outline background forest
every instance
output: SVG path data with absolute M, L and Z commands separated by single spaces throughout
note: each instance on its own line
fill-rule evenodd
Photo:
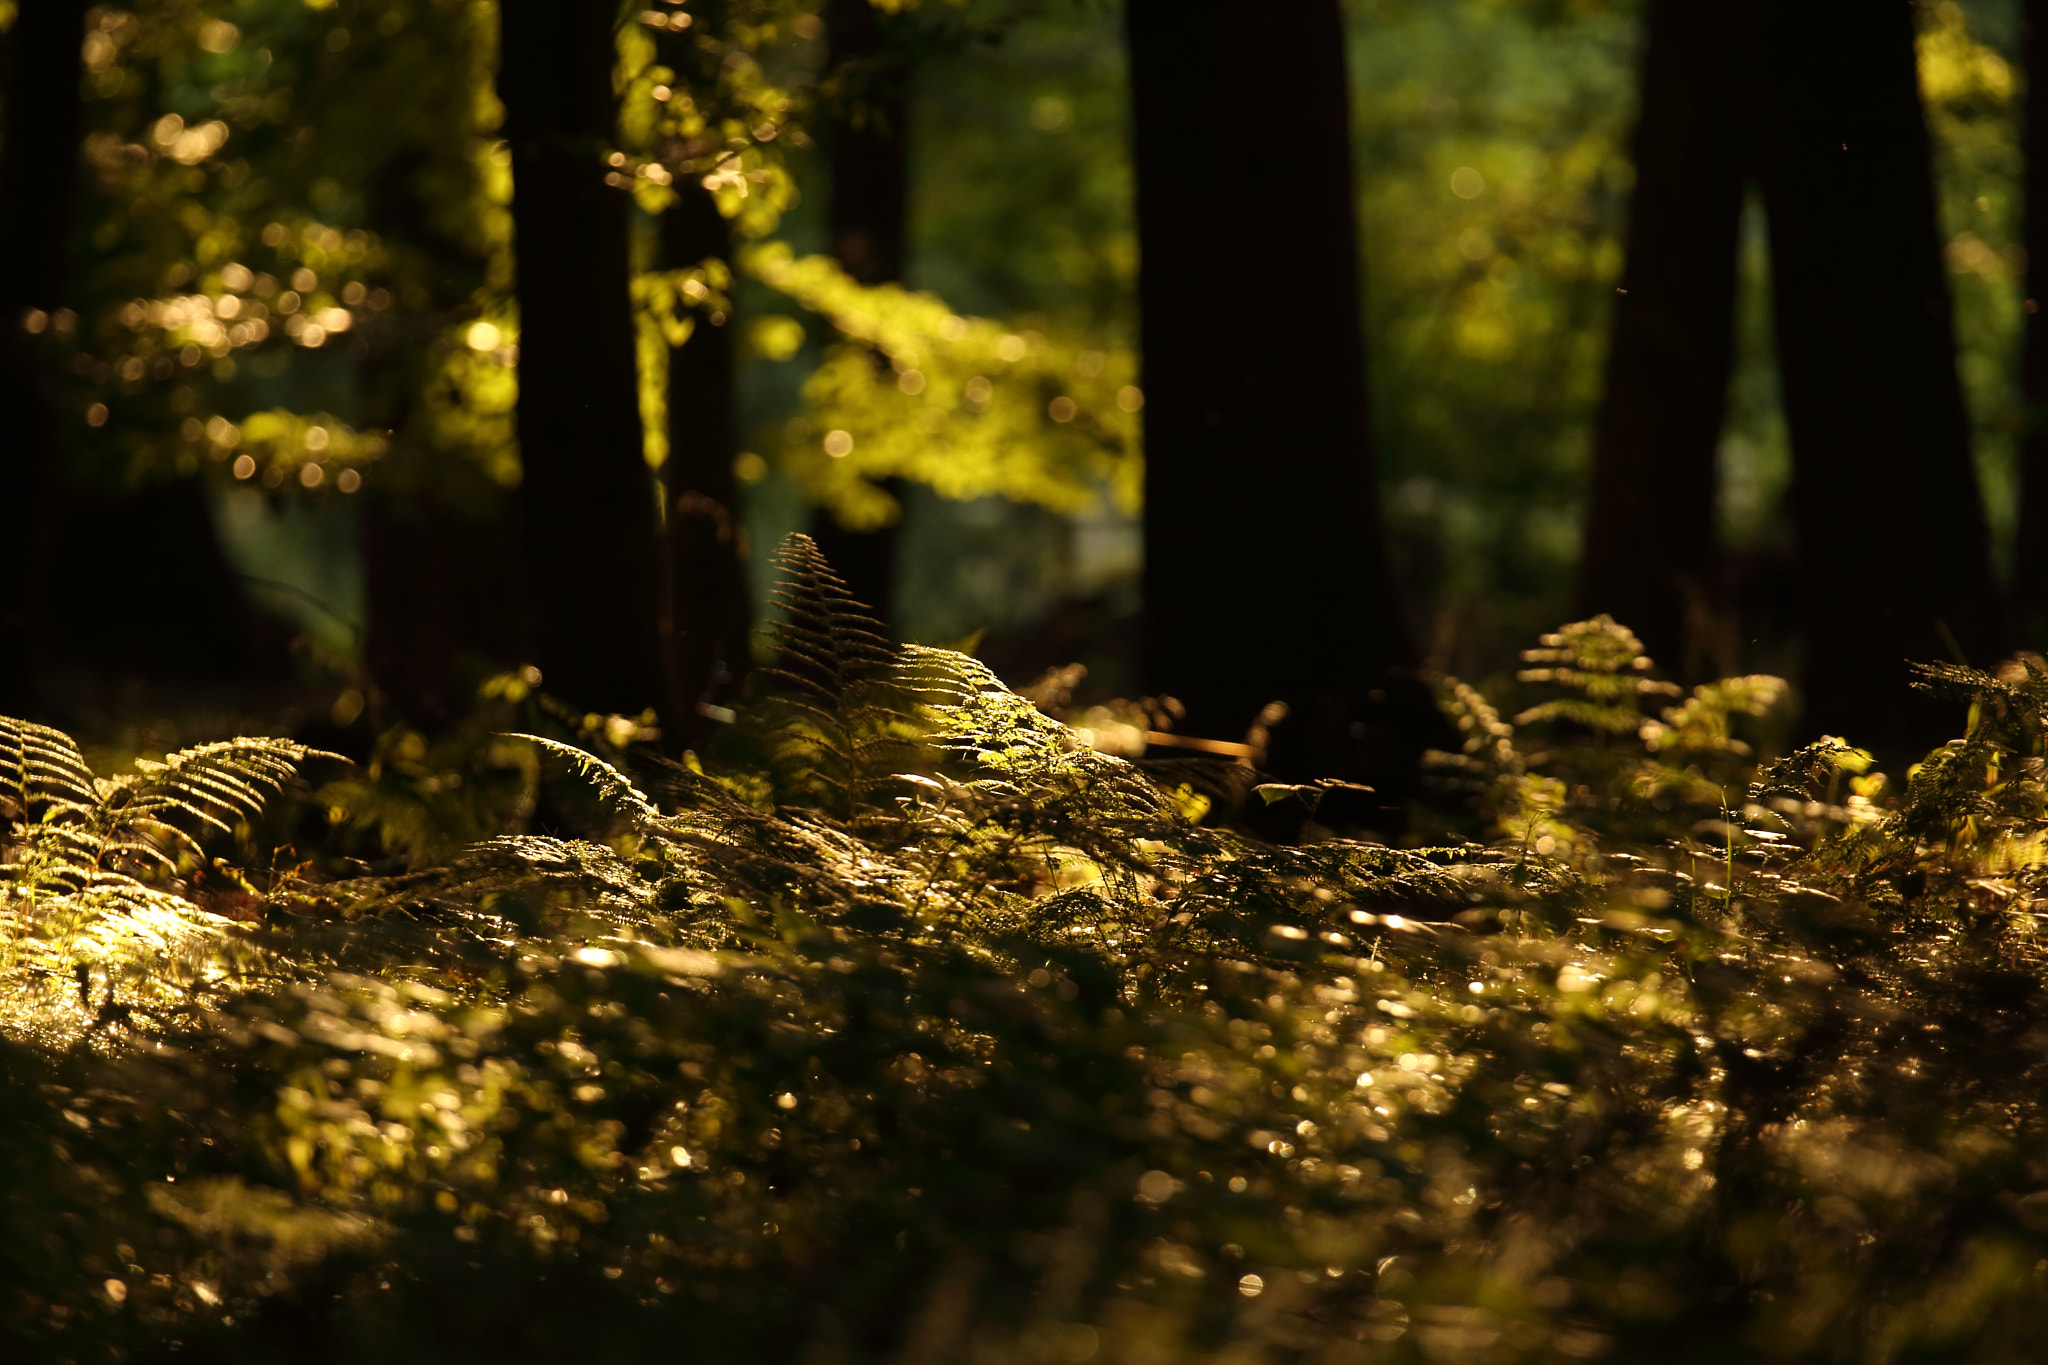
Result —
M 2048 174 L 2048 18 L 2032 0 L 1637 0 L 653 0 L 0 0 L 0 488 L 9 517 L 0 656 L 0 1355 L 38 1362 L 689 1359 L 827 1362 L 2029 1362 L 2048 1285 L 2048 663 Z
M 332 712 L 343 728 L 438 723 L 496 667 L 537 656 L 520 536 L 512 197 L 492 12 L 460 4 L 290 4 L 90 9 L 77 126 L 39 117 L 36 130 L 84 148 L 73 181 L 24 184 L 17 199 L 60 211 L 11 216 L 13 296 L 57 319 L 35 338 L 55 409 L 45 445 L 63 452 L 49 535 L 101 547 L 68 566 L 66 590 L 100 601 L 147 571 L 154 593 L 177 583 L 177 611 L 136 611 L 118 632 L 73 612 L 48 612 L 44 697 L 74 726 L 173 724 L 180 674 L 249 726 Z M 1126 60 L 1114 6 L 1008 4 L 879 15 L 833 46 L 823 14 L 742 6 L 678 30 L 639 21 L 621 39 L 617 139 L 634 189 L 628 248 L 637 377 L 639 444 L 663 477 L 730 504 L 748 596 L 709 606 L 727 636 L 765 621 L 766 551 L 790 529 L 895 526 L 859 563 L 826 544 L 906 639 L 951 643 L 987 631 L 983 653 L 1016 684 L 1079 659 L 1095 699 L 1195 685 L 1146 675 L 1136 649 L 1142 555 L 1135 220 Z M 1505 667 L 1521 639 L 1591 601 L 1578 576 L 1628 207 L 1641 16 L 1634 4 L 1373 4 L 1347 8 L 1350 131 L 1384 537 L 1413 664 L 1483 675 Z M 1993 565 L 2010 578 L 2020 509 L 2021 145 L 2017 14 L 1988 3 L 1916 10 L 1945 263 Z M 1799 672 L 1800 611 L 1761 203 L 1743 209 L 1727 419 L 1716 440 L 1720 477 L 1662 494 L 1708 505 L 1721 548 L 1711 666 Z M 1244 107 L 1242 189 L 1266 202 L 1274 252 L 1293 221 L 1278 110 Z M 1262 276 L 1249 260 L 1199 284 L 1218 319 Z M 53 97 L 40 61 L 17 81 L 23 109 Z M 989 410 L 966 387 L 997 368 L 1016 374 Z M 1065 422 L 1020 391 L 1037 386 L 1086 410 Z M 943 301 L 921 311 L 885 286 L 894 279 Z M 581 702 L 633 713 L 656 698 L 591 696 Z M 843 288 L 822 264 L 833 257 L 875 294 Z M 848 239 L 887 239 L 866 262 L 847 260 Z M 962 417 L 939 441 L 923 426 L 949 408 Z M 878 353 L 919 378 L 871 374 Z M 1249 713 L 1207 727 L 1234 739 Z

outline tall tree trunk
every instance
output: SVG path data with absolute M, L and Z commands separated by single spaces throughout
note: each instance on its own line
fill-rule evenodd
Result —
M 447 730 L 468 712 L 479 673 L 533 657 L 526 627 L 521 517 L 518 496 L 483 485 L 457 496 L 428 478 L 421 464 L 433 458 L 417 420 L 417 399 L 438 362 L 428 336 L 411 332 L 374 347 L 361 370 L 366 400 L 392 434 L 393 446 L 359 495 L 359 544 L 366 576 L 366 663 L 379 692 L 410 725 L 432 732 Z M 482 284 L 486 262 L 468 246 L 439 232 L 416 182 L 428 159 L 416 150 L 396 156 L 372 181 L 369 204 L 373 224 L 383 241 L 421 253 L 441 308 L 453 308 Z M 390 718 L 373 709 L 368 723 L 381 728 Z
M 1969 424 L 1959 383 L 1926 130 L 1917 77 L 1912 12 L 1907 0 L 1818 0 L 1771 9 L 1753 94 L 1759 174 L 1768 216 L 1778 352 L 1794 459 L 1792 498 L 1804 602 L 1806 725 L 1901 755 L 1951 734 L 1957 719 L 1908 689 L 1908 661 L 1963 656 L 1978 666 L 1993 663 L 2001 641 L 1983 511 L 1970 450 Z
M 1245 22 L 1241 7 L 1216 0 L 1131 0 L 1126 9 L 1134 109 L 1146 459 L 1145 576 L 1147 685 L 1182 698 L 1191 732 L 1213 736 L 1242 733 L 1269 700 L 1285 701 L 1293 715 L 1276 733 L 1272 765 L 1278 772 L 1400 775 L 1424 740 L 1414 711 L 1385 701 L 1392 671 L 1413 661 L 1386 559 L 1367 393 L 1345 65 L 1345 31 L 1338 0 L 1296 0 Z M 1285 147 L 1276 152 L 1269 120 L 1214 116 L 1220 100 L 1235 110 L 1287 110 Z
M 2023 237 L 2027 261 L 2022 378 L 2024 422 L 2021 446 L 2021 496 L 2013 591 L 2018 642 L 2031 650 L 2048 649 L 2048 0 L 2024 0 L 2021 24 L 2025 86 L 2023 137 L 2024 180 Z
M 883 28 L 871 0 L 828 0 L 825 10 L 831 67 L 842 84 L 828 131 L 832 181 L 830 228 L 832 251 L 853 278 L 869 284 L 900 279 L 903 271 L 908 197 L 908 169 L 905 136 L 909 105 L 906 72 L 891 59 Z
M 431 733 L 447 731 L 463 718 L 473 701 L 479 676 L 528 656 L 521 598 L 521 523 L 517 491 L 476 507 L 456 508 L 429 494 L 405 496 L 369 482 L 362 497 L 360 541 L 365 571 L 367 669 L 385 698 L 408 723 Z
M 904 267 L 908 200 L 908 150 L 905 136 L 909 112 L 907 72 L 890 58 L 887 36 L 870 0 L 828 0 L 825 9 L 831 68 L 839 86 L 826 131 L 831 188 L 829 223 L 831 251 L 851 276 L 865 285 L 899 280 Z M 894 592 L 898 537 L 895 525 L 859 532 L 845 530 L 827 512 L 814 517 L 813 534 L 826 558 L 847 582 L 855 597 L 888 617 Z M 901 502 L 906 490 L 902 480 L 891 479 L 885 486 Z
M 0 143 L 0 434 L 0 490 L 7 506 L 11 569 L 0 597 L 0 708 L 19 715 L 35 707 L 41 679 L 49 531 L 64 432 L 46 361 L 49 318 L 68 302 L 70 279 L 69 240 L 78 194 L 84 0 L 37 0 L 19 7 L 8 43 L 5 137 Z M 45 320 L 31 332 L 31 313 L 40 313 Z
M 671 648 L 683 710 L 684 735 L 699 728 L 700 708 L 724 699 L 748 668 L 751 617 L 741 556 L 734 464 L 737 428 L 734 329 L 730 318 L 718 325 L 701 314 L 686 344 L 670 352 L 667 394 L 669 453 L 663 473 L 670 582 Z M 731 261 L 731 230 L 710 193 L 693 181 L 682 183 L 678 201 L 660 219 L 662 251 L 669 268 L 685 268 L 710 258 Z
M 1736 109 L 1737 68 L 1748 25 L 1717 0 L 1653 0 L 1647 11 L 1624 278 L 1615 309 L 1598 429 L 1580 592 L 1582 611 L 1610 613 L 1636 631 L 1660 664 L 1694 681 L 1728 666 L 1716 531 L 1716 451 L 1725 408 L 1731 361 L 1738 232 L 1744 189 L 1742 145 Z
M 499 92 L 504 103 L 515 190 L 513 207 L 520 325 L 518 432 L 522 456 L 527 555 L 539 658 L 549 688 L 580 705 L 634 714 L 653 704 L 671 712 L 659 642 L 657 508 L 639 420 L 628 235 L 628 196 L 604 181 L 614 122 L 615 0 L 503 0 Z

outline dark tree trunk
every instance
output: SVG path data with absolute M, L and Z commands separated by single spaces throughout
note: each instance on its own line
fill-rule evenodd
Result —
M 1738 49 L 1748 36 L 1743 20 L 1717 0 L 1653 0 L 1647 12 L 1640 87 L 1642 104 L 1634 139 L 1636 181 L 1631 201 L 1622 291 L 1617 297 L 1599 422 L 1580 591 L 1583 612 L 1607 612 L 1638 632 L 1652 658 L 1693 682 L 1732 666 L 1716 538 L 1716 456 L 1730 373 L 1739 221 L 1744 191 L 1742 144 L 1736 106 Z
M 891 59 L 881 22 L 870 0 L 828 0 L 825 12 L 832 69 L 840 84 L 828 131 L 832 184 L 830 228 L 832 251 L 853 278 L 870 284 L 900 279 L 903 272 L 908 193 L 908 170 L 905 135 L 908 113 L 907 73 Z
M 1908 661 L 1963 657 L 1980 666 L 1994 663 L 2002 642 L 1967 416 L 1957 374 L 1927 135 L 1918 85 L 1911 8 L 1906 0 L 1821 0 L 1772 9 L 1754 75 L 1755 145 L 1769 228 L 1778 351 L 1795 466 L 1792 489 L 1805 627 L 1805 726 L 1901 755 L 1946 738 L 1961 719 L 1908 690 Z
M 826 137 L 831 183 L 829 226 L 832 253 L 852 277 L 866 285 L 899 280 L 904 267 L 908 197 L 908 156 L 905 136 L 909 111 L 907 72 L 890 56 L 887 34 L 870 0 L 828 0 L 825 10 L 831 67 L 838 89 L 831 105 Z M 895 525 L 859 532 L 845 530 L 826 512 L 814 517 L 813 538 L 857 598 L 888 618 L 894 593 L 898 537 Z M 900 503 L 906 490 L 900 479 L 885 485 Z
M 521 659 L 530 647 L 521 610 L 521 523 L 516 492 L 488 505 L 464 512 L 428 495 L 404 497 L 369 483 L 363 496 L 360 540 L 364 561 L 367 616 L 366 663 L 382 694 L 407 722 L 430 733 L 444 732 L 460 721 L 473 703 L 479 677 Z
M 7 506 L 10 571 L 0 595 L 0 709 L 19 715 L 35 708 L 41 679 L 49 533 L 64 435 L 48 364 L 49 322 L 37 334 L 28 330 L 31 311 L 50 317 L 68 302 L 70 279 L 69 241 L 78 193 L 84 0 L 36 0 L 19 8 L 7 46 L 5 137 L 0 143 L 0 434 L 0 496 Z
M 2024 419 L 2021 447 L 2021 497 L 2013 590 L 2018 643 L 2032 650 L 2048 650 L 2048 0 L 2024 0 L 2021 28 L 2025 74 L 2023 141 L 2024 171 L 2024 241 L 2027 263 L 2022 382 Z
M 715 323 L 701 312 L 686 344 L 670 352 L 667 397 L 670 450 L 663 473 L 670 582 L 669 599 L 672 656 L 683 707 L 683 736 L 696 730 L 701 707 L 724 700 L 749 667 L 750 612 L 742 563 L 733 462 L 737 430 L 734 331 L 731 318 Z M 677 202 L 660 219 L 663 255 L 669 268 L 685 268 L 709 258 L 731 260 L 730 228 L 711 195 L 694 182 L 684 181 Z
M 1342 19 L 1338 0 L 1303 0 L 1262 11 L 1254 24 L 1222 0 L 1129 0 L 1127 15 L 1134 111 L 1147 469 L 1144 578 L 1148 686 L 1182 698 L 1192 734 L 1236 737 L 1276 698 L 1293 712 L 1274 737 L 1276 771 L 1400 777 L 1424 741 L 1412 691 L 1389 680 L 1413 658 L 1387 567 L 1367 398 Z M 1236 110 L 1287 111 L 1284 154 L 1276 155 L 1269 119 L 1214 116 L 1220 99 Z
M 360 498 L 359 544 L 364 565 L 367 615 L 364 655 L 379 694 L 410 724 L 431 733 L 450 729 L 471 707 L 480 675 L 532 657 L 525 615 L 522 522 L 517 494 L 479 486 L 460 496 L 426 478 L 420 463 L 433 457 L 417 445 L 416 399 L 438 359 L 431 352 L 429 333 L 409 333 L 374 349 L 361 371 L 379 423 L 392 431 L 393 449 L 367 480 Z M 482 282 L 485 263 L 464 244 L 438 232 L 416 182 L 428 159 L 416 151 L 396 156 L 373 181 L 370 202 L 373 223 L 385 243 L 418 252 L 432 280 L 438 309 L 457 308 Z M 367 723 L 380 728 L 391 718 L 373 707 Z
M 671 712 L 659 641 L 657 507 L 641 439 L 630 284 L 627 194 L 606 185 L 605 153 L 613 138 L 614 0 L 503 0 L 500 87 L 513 161 L 515 238 L 520 326 L 518 433 L 522 455 L 527 555 L 538 655 L 549 689 L 579 705 L 632 714 L 652 705 Z

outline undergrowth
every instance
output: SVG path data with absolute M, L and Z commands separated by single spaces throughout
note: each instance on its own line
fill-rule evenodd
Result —
M 782 662 L 714 751 L 673 762 L 500 680 L 466 738 L 395 737 L 369 766 L 287 797 L 325 820 L 331 846 L 287 867 L 254 865 L 256 804 L 314 756 L 272 740 L 208 747 L 122 779 L 94 779 L 61 734 L 6 721 L 5 1044 L 0 1046 L 0 1340 L 15 1358 L 430 1361 L 555 1358 L 840 1361 L 2032 1361 L 2048 1269 L 2041 890 L 2048 672 L 1928 669 L 1925 683 L 1968 704 L 1968 731 L 1891 784 L 1848 744 L 1828 738 L 1758 767 L 1742 736 L 1783 685 L 1744 677 L 1679 694 L 1610 620 L 1569 625 L 1530 652 L 1519 712 L 1451 678 L 1440 689 L 1463 748 L 1434 756 L 1429 842 L 1404 848 L 1334 837 L 1279 847 L 1212 820 L 1175 774 L 1095 751 L 961 654 L 886 646 L 806 540 L 785 548 Z M 246 856 L 208 856 L 209 829 Z

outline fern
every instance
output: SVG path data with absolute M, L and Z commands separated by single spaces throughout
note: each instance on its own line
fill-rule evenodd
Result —
M 235 822 L 257 816 L 308 757 L 333 757 L 286 740 L 247 737 L 180 750 L 159 761 L 137 759 L 134 773 L 96 778 L 71 739 L 51 728 L 0 716 L 0 816 L 8 820 L 6 842 L 0 846 L 0 972 L 12 982 L 43 982 L 28 998 L 46 1006 L 76 978 L 81 1006 L 89 1006 L 88 983 L 95 972 L 106 984 L 100 1015 L 164 997 L 163 982 L 223 954 L 226 921 L 190 899 L 180 878 L 202 867 L 206 834 L 232 832 Z M 9 1000 L 19 1009 L 24 997 L 10 985 Z M 140 994 L 123 1005 L 116 996 L 123 991 Z
M 795 533 L 787 538 L 772 561 L 779 577 L 770 599 L 782 614 L 770 631 L 777 659 L 760 674 L 770 693 L 769 704 L 753 713 L 744 737 L 755 745 L 754 757 L 764 765 L 781 799 L 800 799 L 847 819 L 866 805 L 866 795 L 895 763 L 914 724 L 892 687 L 895 658 L 882 628 L 865 605 L 856 601 L 809 537 Z
M 2048 896 L 2048 669 L 1927 672 L 1973 706 L 1970 728 L 1891 789 L 1862 752 L 1829 738 L 1757 768 L 1747 748 L 1779 685 L 1743 677 L 1677 693 L 1612 622 L 1565 627 L 1533 651 L 1518 708 L 1449 679 L 1443 702 L 1466 738 L 1437 768 L 1474 805 L 1479 838 L 1406 849 L 1338 838 L 1285 848 L 1194 819 L 1158 770 L 1098 752 L 964 655 L 879 645 L 799 546 L 784 675 L 715 752 L 672 762 L 582 749 L 547 727 L 491 738 L 590 799 L 554 802 L 545 838 L 513 821 L 440 867 L 316 884 L 273 940 L 281 962 L 180 1016 L 182 1048 L 105 1050 L 112 1080 L 0 1089 L 31 1132 L 64 1134 L 79 1169 L 177 1171 L 146 1199 L 104 1199 L 98 1227 L 53 1204 L 19 1217 L 22 1245 L 91 1226 L 90 1274 L 36 1292 L 63 1306 L 67 1352 L 135 1330 L 224 1361 L 256 1358 L 285 1332 L 346 1331 L 364 1351 L 466 1353 L 445 1327 L 472 1317 L 623 1360 L 670 1349 L 679 1331 L 712 1358 L 1208 1360 L 1391 1357 L 1534 1360 L 1880 1356 L 1996 1362 L 2031 1358 L 2048 1224 L 2037 1209 L 2048 1094 L 2039 1023 L 2048 993 L 2038 907 Z M 85 829 L 109 797 L 53 735 L 10 750 L 13 806 Z M 135 853 L 138 883 L 175 896 L 172 869 Z M 182 868 L 192 850 L 144 823 L 140 838 Z M 218 831 L 186 808 L 141 804 L 147 818 Z

